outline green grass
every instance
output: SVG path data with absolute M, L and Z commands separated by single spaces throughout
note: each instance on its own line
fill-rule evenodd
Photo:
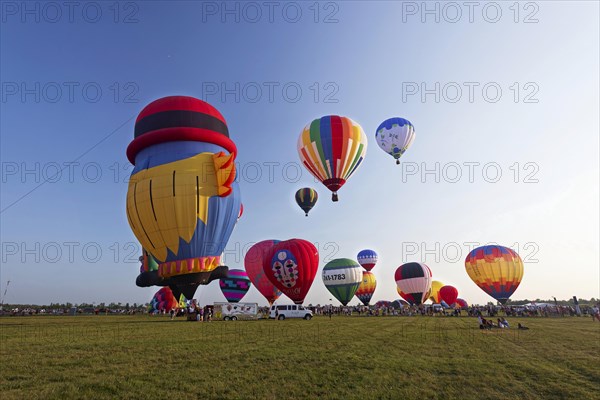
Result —
M 600 323 L 593 323 L 590 318 L 556 318 L 508 319 L 514 326 L 520 321 L 530 327 L 530 331 L 479 331 L 474 318 L 391 317 L 319 317 L 311 320 L 213 322 L 204 323 L 149 316 L 101 316 L 0 318 L 0 394 L 2 399 L 103 398 L 162 399 L 291 399 L 295 398 L 326 399 L 598 399 L 600 395 Z

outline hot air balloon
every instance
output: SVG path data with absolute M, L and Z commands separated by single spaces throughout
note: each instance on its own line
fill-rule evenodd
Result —
M 268 279 L 297 305 L 302 303 L 311 286 L 317 271 L 319 258 L 318 251 L 314 245 L 306 240 L 298 239 L 293 239 L 277 243 L 270 249 L 265 252 L 263 268 Z
M 264 240 L 253 245 L 248 251 L 244 259 L 244 265 L 247 273 L 252 283 L 267 300 L 270 306 L 280 297 L 281 293 L 271 282 L 266 275 L 263 268 L 265 252 L 271 249 L 275 244 L 280 242 L 277 240 Z
M 468 307 L 468 303 L 463 299 L 459 298 L 458 297 L 455 303 L 455 306 L 457 306 L 461 308 L 466 308 Z
M 400 164 L 399 159 L 410 146 L 415 138 L 415 133 L 414 126 L 406 119 L 395 117 L 386 120 L 379 125 L 375 135 L 377 143 L 381 149 L 392 156 L 396 160 L 396 164 Z
M 315 189 L 309 188 L 301 188 L 296 192 L 295 197 L 296 202 L 301 209 L 305 212 L 305 216 L 308 216 L 309 211 L 313 208 L 316 203 L 318 199 L 318 195 Z
M 227 278 L 220 278 L 219 284 L 222 292 L 228 302 L 237 303 L 243 298 L 250 288 L 251 286 L 250 280 L 246 271 L 238 269 L 230 269 Z
M 400 309 L 406 306 L 410 306 L 410 305 L 407 301 L 400 299 L 395 299 L 391 304 L 392 307 L 396 309 Z
M 150 302 L 150 311 L 168 311 L 175 308 L 181 307 L 185 307 L 185 298 L 180 294 L 179 299 L 174 296 L 171 290 L 167 287 L 164 287 L 157 291 Z
M 429 297 L 431 289 L 432 275 L 430 268 L 423 263 L 411 262 L 402 265 L 398 267 L 395 273 L 395 280 L 399 289 L 402 293 L 405 300 L 410 301 L 411 304 L 420 305 Z
M 381 300 L 376 303 L 375 304 L 375 308 L 379 309 L 380 308 L 387 308 L 391 306 L 393 304 L 389 301 Z
M 367 138 L 360 125 L 349 118 L 335 115 L 329 115 L 314 120 L 304 128 L 299 137 L 297 146 L 300 159 L 309 172 L 325 185 L 332 193 L 332 201 L 338 201 L 337 191 L 342 187 L 359 166 L 366 155 L 367 143 Z
M 458 291 L 455 287 L 448 285 L 444 285 L 446 286 L 441 287 L 439 291 L 439 296 L 441 300 L 448 304 L 454 304 L 456 301 L 458 297 Z
M 439 294 L 439 290 L 445 285 L 442 282 L 438 281 L 432 281 L 431 286 L 431 292 L 429 298 L 434 304 L 439 304 L 441 300 L 441 298 Z
M 358 299 L 366 306 L 368 306 L 371 299 L 377 286 L 377 282 L 374 274 L 368 271 L 363 272 L 362 280 L 355 294 Z
M 206 102 L 191 97 L 173 96 L 159 99 L 151 103 L 142 110 L 135 123 L 135 138 L 127 148 L 127 155 L 134 168 L 129 181 L 126 210 L 129 223 L 135 235 L 143 246 L 159 264 L 156 285 L 176 286 L 190 299 L 198 286 L 226 276 L 227 266 L 220 266 L 220 257 L 235 225 L 241 206 L 240 190 L 235 179 L 236 146 L 230 138 L 225 120 L 217 110 Z
M 374 267 L 377 262 L 378 258 L 377 254 L 374 250 L 366 249 L 359 252 L 357 256 L 357 260 L 362 267 L 367 271 L 371 271 Z
M 323 269 L 322 276 L 323 281 L 327 289 L 345 306 L 346 306 L 355 294 L 363 278 L 363 273 L 359 264 L 355 261 L 345 258 L 335 259 L 326 264 Z
M 241 202 L 240 207 L 239 213 L 238 215 L 237 220 L 238 222 L 240 218 L 241 218 L 243 214 L 244 208 L 243 204 Z
M 490 245 L 477 248 L 471 251 L 466 258 L 465 265 L 467 272 L 470 277 L 482 290 L 502 304 L 504 305 L 520 284 L 524 271 L 523 263 L 519 255 L 511 249 L 506 247 L 495 245 Z

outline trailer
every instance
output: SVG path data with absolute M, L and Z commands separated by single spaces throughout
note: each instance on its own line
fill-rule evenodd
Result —
M 254 320 L 258 319 L 258 303 L 238 303 L 216 302 L 214 306 L 213 316 L 214 320 L 222 320 L 226 321 L 233 320 Z

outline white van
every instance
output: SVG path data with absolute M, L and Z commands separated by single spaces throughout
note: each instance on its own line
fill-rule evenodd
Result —
M 310 320 L 313 316 L 313 312 L 309 309 L 306 308 L 301 305 L 272 305 L 270 309 L 269 318 L 274 319 L 283 320 L 287 318 L 302 318 L 306 320 Z

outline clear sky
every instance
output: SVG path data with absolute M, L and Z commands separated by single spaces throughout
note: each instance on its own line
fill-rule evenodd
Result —
M 491 300 L 467 276 L 463 262 L 472 244 L 499 243 L 519 252 L 525 263 L 525 276 L 513 299 L 599 297 L 599 5 L 596 1 L 480 2 L 473 3 L 345 1 L 331 2 L 250 2 L 135 1 L 129 2 L 80 2 L 70 7 L 60 2 L 1 2 L 0 46 L 2 190 L 0 296 L 10 279 L 6 303 L 94 302 L 148 302 L 157 288 L 136 288 L 139 247 L 126 219 L 125 202 L 130 166 L 125 155 L 137 114 L 147 103 L 166 95 L 190 95 L 207 100 L 223 113 L 239 152 L 239 177 L 245 211 L 228 244 L 225 262 L 232 268 L 241 268 L 247 244 L 266 239 L 303 238 L 316 243 L 324 262 L 340 257 L 354 258 L 363 247 L 377 250 L 381 259 L 373 271 L 379 281 L 373 300 L 397 298 L 393 273 L 400 264 L 410 261 L 426 262 L 437 279 L 457 287 L 461 297 L 478 304 Z M 370 141 L 365 161 L 339 193 L 340 202 L 331 203 L 329 192 L 300 166 L 295 144 L 302 128 L 313 119 L 328 114 L 346 115 L 361 124 Z M 395 115 L 409 119 L 416 127 L 416 140 L 398 165 L 375 144 L 374 133 L 380 122 Z M 308 219 L 294 203 L 293 194 L 302 186 L 316 187 L 321 197 Z M 304 304 L 328 302 L 331 297 L 320 277 L 321 266 Z M 200 288 L 195 296 L 203 303 L 224 300 L 216 282 Z M 254 288 L 244 300 L 266 303 Z

